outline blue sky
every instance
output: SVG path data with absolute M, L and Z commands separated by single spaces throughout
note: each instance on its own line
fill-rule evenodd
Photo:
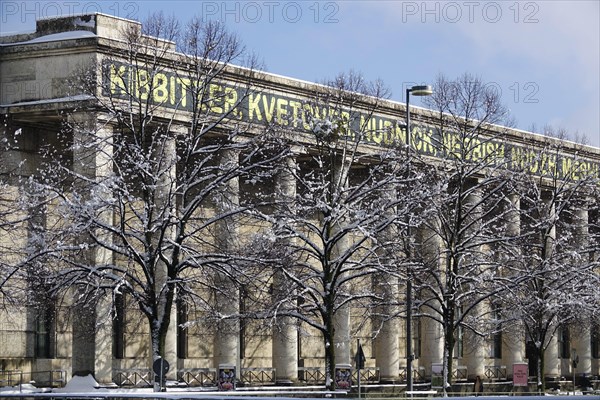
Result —
M 600 148 L 600 0 L 478 1 L 423 1 L 383 0 L 361 1 L 272 0 L 242 1 L 14 1 L 0 0 L 0 34 L 35 30 L 35 19 L 60 14 L 76 14 L 95 11 L 143 21 L 151 12 L 162 10 L 167 15 L 173 14 L 184 23 L 193 15 L 224 21 L 230 30 L 238 33 L 248 48 L 260 56 L 269 72 L 308 81 L 321 81 L 351 69 L 362 72 L 368 79 L 382 79 L 391 90 L 393 100 L 404 101 L 404 89 L 409 85 L 432 82 L 440 73 L 452 78 L 466 72 L 477 75 L 501 92 L 504 103 L 510 108 L 518 128 L 528 130 L 534 123 L 539 131 L 545 124 L 586 135 L 590 144 Z M 410 102 L 419 105 L 419 99 Z

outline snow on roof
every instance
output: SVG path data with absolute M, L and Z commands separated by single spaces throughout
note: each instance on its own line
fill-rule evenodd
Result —
M 65 14 L 60 15 L 44 16 L 37 18 L 36 17 L 36 21 L 46 21 L 51 20 L 64 19 L 76 17 L 78 18 L 82 17 L 86 17 L 94 15 L 95 16 L 107 17 L 111 19 L 124 21 L 127 22 L 131 22 L 137 24 L 142 24 L 138 21 L 133 19 L 121 17 L 106 13 L 100 12 L 85 12 L 83 13 L 74 13 L 65 15 Z
M 42 43 L 46 42 L 66 40 L 87 38 L 92 37 L 97 37 L 97 35 L 92 32 L 83 30 L 75 30 L 77 31 L 72 31 L 50 34 L 41 36 L 27 41 L 11 43 L 0 43 L 0 46 L 8 46 L 28 44 Z

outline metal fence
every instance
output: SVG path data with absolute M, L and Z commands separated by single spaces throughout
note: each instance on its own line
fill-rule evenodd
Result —
M 378 383 L 380 382 L 380 375 L 378 367 L 367 367 L 361 369 L 360 372 L 361 384 Z M 358 382 L 358 370 L 353 370 L 352 377 L 354 385 Z
M 216 368 L 189 368 L 187 369 L 182 369 L 178 370 L 178 380 L 190 386 L 212 387 L 217 385 L 217 373 Z
M 465 366 L 457 366 L 452 372 L 452 376 L 455 381 L 467 381 L 468 379 L 468 374 L 467 367 Z
M 325 368 L 319 367 L 299 367 L 298 372 L 299 380 L 304 383 L 311 384 L 325 384 Z M 360 370 L 361 384 L 378 383 L 380 382 L 379 368 L 375 367 L 368 367 Z M 358 382 L 358 370 L 353 369 L 352 374 L 352 379 L 353 383 Z
M 54 387 L 52 388 L 63 387 L 66 383 L 66 371 L 62 370 L 34 371 L 8 370 L 0 370 L 0 386 L 16 386 L 20 384 L 34 382 L 37 386 Z
M 424 367 L 413 367 L 412 371 L 413 377 L 413 381 L 416 382 L 422 382 L 426 380 L 425 369 Z M 401 366 L 399 375 L 401 383 L 402 382 L 406 382 L 407 381 L 407 377 L 406 368 Z
M 485 366 L 485 371 L 484 373 L 486 378 L 490 380 L 507 380 L 507 370 L 506 366 Z
M 320 367 L 298 367 L 298 376 L 300 381 L 307 383 L 316 384 L 320 384 L 325 382 L 325 369 Z
M 177 375 L 178 381 L 184 383 L 189 386 L 204 387 L 210 387 L 217 386 L 217 368 L 187 368 L 185 369 L 179 369 Z M 273 368 L 241 368 L 240 381 L 245 384 L 260 386 L 274 384 L 276 379 L 276 370 Z
M 262 385 L 275 384 L 276 378 L 276 370 L 273 368 L 242 368 L 240 378 L 241 382 L 245 384 L 258 385 Z
M 116 385 L 120 386 L 131 387 L 148 387 L 153 385 L 153 374 L 152 370 L 148 369 L 143 369 L 119 369 L 114 371 L 113 377 L 113 381 Z

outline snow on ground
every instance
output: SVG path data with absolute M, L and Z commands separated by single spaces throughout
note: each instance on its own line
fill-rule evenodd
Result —
M 0 398 L 4 394 L 27 393 L 40 393 L 49 390 L 35 387 L 34 385 L 28 383 L 14 386 L 4 387 L 0 387 Z
M 106 397 L 133 398 L 160 398 L 181 399 L 231 396 L 255 400 L 257 396 L 264 398 L 276 398 L 280 400 L 282 395 L 290 397 L 296 396 L 321 398 L 330 396 L 335 393 L 324 390 L 322 386 L 299 387 L 252 387 L 240 388 L 234 391 L 219 391 L 214 388 L 184 387 L 176 387 L 177 382 L 167 382 L 167 392 L 155 393 L 152 388 L 121 388 L 114 386 L 105 386 L 97 382 L 92 375 L 73 376 L 63 388 L 37 388 L 31 384 L 0 388 L 0 398 L 4 396 L 19 396 L 25 394 L 29 397 L 51 397 L 53 393 L 60 393 L 70 397 L 80 397 L 85 398 L 90 397 L 99 398 Z
M 322 387 L 309 389 L 296 387 L 294 391 L 288 387 L 256 388 L 246 388 L 234 391 L 222 392 L 197 388 L 179 387 L 168 388 L 167 392 L 153 393 L 152 388 L 109 388 L 101 385 L 90 375 L 84 376 L 73 376 L 64 387 L 51 390 L 47 388 L 37 388 L 31 384 L 24 384 L 17 386 L 0 388 L 0 397 L 6 396 L 27 394 L 27 397 L 45 397 L 52 396 L 52 393 L 62 393 L 68 396 L 101 398 L 105 396 L 110 397 L 117 395 L 121 398 L 154 398 L 177 399 L 204 398 L 213 396 L 226 397 L 232 396 L 238 399 L 270 399 L 285 400 L 285 395 L 289 399 L 299 396 L 309 398 L 321 398 L 331 397 L 337 393 L 322 390 Z M 579 393 L 570 393 L 566 397 L 564 392 L 556 395 L 548 394 L 544 396 L 528 396 L 526 400 L 541 400 L 548 395 L 556 399 L 577 400 L 589 400 L 600 397 L 592 396 L 583 396 Z M 477 400 L 500 400 L 506 396 L 479 396 Z M 453 397 L 454 400 L 473 398 L 466 395 L 466 397 Z
M 168 387 L 166 392 L 154 393 L 152 388 L 130 388 L 108 387 L 100 384 L 90 375 L 85 376 L 73 376 L 64 387 L 52 389 L 46 388 L 37 388 L 31 384 L 25 384 L 18 386 L 0 388 L 0 397 L 13 397 L 25 395 L 29 398 L 51 397 L 57 393 L 61 393 L 67 398 L 113 398 L 117 396 L 121 398 L 149 398 L 182 399 L 216 397 L 233 397 L 239 399 L 255 400 L 258 396 L 264 399 L 282 400 L 282 395 L 290 398 L 298 396 L 305 398 L 318 398 L 331 397 L 335 392 L 326 391 L 321 387 L 273 387 L 267 388 L 261 387 L 243 388 L 233 391 L 218 391 L 213 388 L 183 387 Z
M 92 375 L 86 375 L 84 376 L 73 376 L 67 383 L 64 387 L 55 389 L 54 388 L 53 392 L 66 393 L 79 393 L 92 392 L 96 390 L 99 385 Z

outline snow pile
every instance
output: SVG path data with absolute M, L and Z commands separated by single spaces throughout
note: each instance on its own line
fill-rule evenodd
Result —
M 66 385 L 62 388 L 55 389 L 53 392 L 70 393 L 83 393 L 95 391 L 95 390 L 99 385 L 92 375 L 87 375 L 83 376 L 73 376 Z
M 0 393 L 3 394 L 28 393 L 36 393 L 43 392 L 44 390 L 36 387 L 33 385 L 29 383 L 24 383 L 24 384 L 8 387 L 0 387 Z

